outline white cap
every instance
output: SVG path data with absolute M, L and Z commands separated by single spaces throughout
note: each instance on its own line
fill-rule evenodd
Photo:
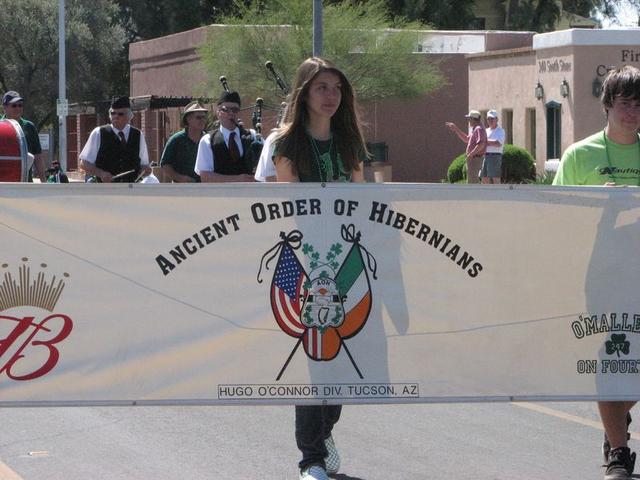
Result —
M 489 110 L 487 114 L 487 118 L 498 118 L 498 113 L 497 111 L 492 109 L 493 110 Z

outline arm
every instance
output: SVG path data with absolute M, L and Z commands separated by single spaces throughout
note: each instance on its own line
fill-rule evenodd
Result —
M 47 179 L 46 173 L 45 162 L 43 157 L 41 153 L 34 155 L 34 165 L 36 173 L 40 179 L 41 183 L 46 183 Z
M 194 178 L 188 175 L 184 175 L 177 172 L 172 165 L 176 160 L 178 144 L 173 135 L 168 141 L 163 151 L 160 162 L 162 173 L 176 183 L 192 183 L 197 181 Z
M 354 183 L 364 183 L 364 167 L 363 162 L 359 162 L 359 170 L 354 170 L 352 171 L 351 182 Z
M 152 173 L 152 169 L 149 164 L 149 157 L 147 148 L 146 141 L 142 132 L 140 132 L 140 145 L 139 150 L 140 166 L 143 172 L 144 176 L 148 176 Z
M 100 146 L 100 138 L 99 127 L 92 131 L 88 139 L 79 156 L 80 162 L 80 168 L 84 171 L 87 176 L 95 176 L 100 178 L 105 183 L 110 183 L 112 180 L 112 175 L 108 172 L 100 169 L 95 166 L 95 163 Z
M 183 175 L 176 172 L 174 168 L 168 163 L 164 163 L 161 168 L 162 172 L 167 176 L 174 182 L 179 183 L 194 183 L 196 180 L 192 177 L 188 175 Z
M 253 175 L 249 174 L 229 175 L 219 174 L 212 171 L 200 171 L 199 174 L 203 183 L 216 183 L 239 182 L 255 182 Z
M 494 130 L 493 134 L 495 138 L 493 139 L 488 139 L 487 141 L 487 145 L 495 147 L 499 147 L 503 145 L 505 140 L 505 133 L 503 129 L 499 127 L 495 130 Z
M 471 141 L 475 141 L 475 145 L 473 147 L 466 155 L 468 157 L 472 157 L 478 155 L 483 154 L 486 149 L 487 142 L 486 138 L 486 134 L 484 134 L 484 129 L 481 127 L 475 127 L 471 135 Z
M 110 183 L 112 180 L 112 176 L 109 172 L 102 170 L 97 167 L 92 163 L 87 160 L 81 158 L 80 168 L 84 170 L 85 174 L 89 176 L 96 176 L 100 178 L 104 183 Z
M 274 159 L 276 172 L 276 177 L 278 182 L 300 182 L 299 178 L 295 171 L 293 163 L 290 159 L 286 157 L 279 156 Z
M 446 122 L 445 125 L 458 136 L 459 139 L 465 143 L 469 142 L 468 141 L 469 135 L 465 133 L 457 127 L 458 126 L 451 122 Z

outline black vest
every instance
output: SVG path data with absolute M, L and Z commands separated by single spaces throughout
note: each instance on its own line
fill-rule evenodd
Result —
M 252 150 L 251 145 L 254 139 L 250 131 L 240 128 L 240 138 L 243 150 L 242 158 L 238 161 L 233 160 L 226 144 L 222 134 L 218 128 L 210 133 L 211 139 L 211 147 L 213 152 L 214 162 L 214 172 L 219 174 L 228 175 L 253 174 Z
M 123 145 L 119 138 L 110 125 L 100 126 L 100 148 L 98 152 L 95 164 L 97 168 L 107 171 L 112 175 L 116 175 L 131 170 L 135 172 L 114 180 L 114 182 L 130 183 L 135 181 L 140 169 L 140 161 L 139 152 L 141 137 L 140 131 L 130 125 L 129 137 L 125 146 Z

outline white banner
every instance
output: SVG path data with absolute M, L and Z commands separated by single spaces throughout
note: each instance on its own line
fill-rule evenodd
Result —
M 4 185 L 0 194 L 0 406 L 103 404 L 282 404 L 611 399 L 640 399 L 640 296 L 637 291 L 640 272 L 640 193 L 637 189 L 381 184 L 349 185 L 96 185 Z

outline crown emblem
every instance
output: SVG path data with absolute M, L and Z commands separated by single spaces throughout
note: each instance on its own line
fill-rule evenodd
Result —
M 40 264 L 41 270 L 36 273 L 35 278 L 31 278 L 31 268 L 27 263 L 29 258 L 22 258 L 23 264 L 18 267 L 18 278 L 14 279 L 11 271 L 5 271 L 3 275 L 3 280 L 0 284 L 0 311 L 22 306 L 31 306 L 38 307 L 53 312 L 56 305 L 65 286 L 65 279 L 59 279 L 54 275 L 48 277 L 44 271 L 48 265 L 44 263 Z M 9 269 L 9 265 L 5 263 L 1 266 L 3 270 Z M 67 278 L 71 276 L 67 273 L 63 273 L 63 277 Z

